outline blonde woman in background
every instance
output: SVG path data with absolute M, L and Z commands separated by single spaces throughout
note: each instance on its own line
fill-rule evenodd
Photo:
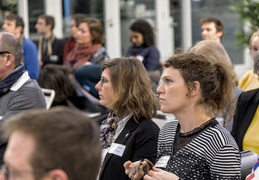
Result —
M 255 76 L 253 69 L 251 69 L 246 72 L 240 80 L 238 86 L 245 91 L 251 90 L 254 89 L 259 88 L 258 78 L 256 74 Z M 255 53 L 259 50 L 259 29 L 252 34 L 252 35 L 250 39 L 250 54 L 253 60 L 254 60 Z

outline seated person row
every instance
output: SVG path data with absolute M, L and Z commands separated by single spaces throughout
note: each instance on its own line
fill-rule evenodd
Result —
M 162 180 L 193 179 L 240 179 L 241 175 L 240 162 L 241 164 L 239 149 L 234 139 L 226 129 L 214 118 L 221 113 L 227 112 L 231 118 L 236 105 L 228 102 L 236 99 L 233 89 L 232 77 L 228 71 L 227 67 L 220 64 L 214 65 L 203 56 L 191 53 L 173 55 L 164 65 L 164 69 L 161 78 L 161 83 L 157 89 L 162 113 L 173 113 L 178 121 L 171 121 L 165 124 L 160 131 L 159 135 L 157 153 L 157 161 L 154 167 L 145 176 L 142 171 L 138 172 L 131 170 L 136 163 L 129 161 L 125 162 L 124 166 L 127 174 L 130 178 L 135 180 L 139 179 L 152 180 L 158 179 Z

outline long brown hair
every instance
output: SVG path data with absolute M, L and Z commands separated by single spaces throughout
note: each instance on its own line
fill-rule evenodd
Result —
M 131 112 L 133 112 L 134 119 L 138 122 L 142 118 L 153 118 L 156 114 L 156 110 L 158 102 L 155 94 L 153 93 L 151 85 L 151 81 L 143 64 L 137 58 L 133 57 L 124 57 L 120 58 L 115 58 L 105 62 L 103 66 L 103 70 L 107 68 L 110 70 L 110 76 L 112 85 L 114 89 L 115 95 L 113 99 L 113 102 L 111 106 L 111 110 L 121 118 Z

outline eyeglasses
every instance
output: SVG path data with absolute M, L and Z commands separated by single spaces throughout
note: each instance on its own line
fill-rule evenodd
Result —
M 18 178 L 23 174 L 29 173 L 38 174 L 43 174 L 52 170 L 54 169 L 41 169 L 25 170 L 10 170 L 4 163 L 1 168 L 1 170 L 4 174 L 5 178 L 5 180 L 13 179 L 17 179 Z
M 3 54 L 12 54 L 8 51 L 0 51 L 0 55 Z
M 100 82 L 101 82 L 101 86 L 105 85 L 103 84 L 109 81 L 105 78 L 103 77 L 101 77 Z

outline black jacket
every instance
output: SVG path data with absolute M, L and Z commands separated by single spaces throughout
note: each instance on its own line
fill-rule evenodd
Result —
M 240 150 L 242 151 L 242 144 L 244 136 L 253 118 L 258 106 L 259 102 L 259 89 L 255 89 L 253 90 L 247 91 L 240 94 L 239 99 L 238 98 L 236 113 L 235 111 L 234 118 L 233 127 L 231 133 L 238 145 Z
M 125 172 L 123 165 L 126 161 L 131 160 L 132 162 L 147 158 L 152 162 L 155 163 L 156 158 L 157 154 L 157 144 L 159 131 L 159 127 L 150 119 L 141 119 L 140 123 L 136 123 L 132 117 L 127 123 L 117 138 L 114 143 L 117 143 L 121 145 L 125 145 L 126 147 L 122 156 L 122 157 L 114 154 L 108 153 L 106 155 L 103 162 L 99 177 L 100 180 L 127 180 L 129 179 Z

